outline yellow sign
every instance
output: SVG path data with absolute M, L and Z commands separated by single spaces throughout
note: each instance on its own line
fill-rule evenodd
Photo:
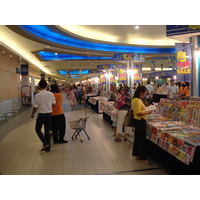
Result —
M 180 74 L 190 74 L 191 73 L 191 69 L 177 69 L 177 73 Z
M 180 51 L 177 53 L 177 60 L 180 62 L 186 62 L 187 60 L 186 56 L 186 52 Z
M 133 59 L 133 54 L 123 54 L 123 58 L 124 60 L 129 59 Z

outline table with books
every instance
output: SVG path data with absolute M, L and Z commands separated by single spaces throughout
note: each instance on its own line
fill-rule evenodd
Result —
M 173 174 L 200 174 L 200 125 L 199 127 L 200 104 L 199 102 L 183 101 L 178 101 L 170 102 L 167 100 L 161 100 L 161 104 L 157 106 L 158 110 L 158 114 L 152 114 L 147 117 L 147 149 L 149 154 L 161 163 L 162 163 L 164 167 L 169 169 Z
M 98 113 L 103 113 L 101 106 L 101 102 L 105 102 L 103 101 L 107 102 L 108 100 L 108 98 L 103 96 L 98 96 L 94 97 L 90 97 L 88 100 L 89 104 L 90 102 L 91 109 Z

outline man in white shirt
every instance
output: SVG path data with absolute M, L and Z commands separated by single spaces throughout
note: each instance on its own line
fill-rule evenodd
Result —
M 153 94 L 154 91 L 155 93 L 155 91 L 154 87 L 150 84 L 150 81 L 147 81 L 146 89 L 147 87 L 149 97 L 152 98 Z
M 51 118 L 52 106 L 56 104 L 55 98 L 53 94 L 53 93 L 46 91 L 47 86 L 47 82 L 45 80 L 41 80 L 39 83 L 39 86 L 41 90 L 40 93 L 36 94 L 35 97 L 31 118 L 34 118 L 34 115 L 37 110 L 38 112 L 38 116 L 36 122 L 36 132 L 43 144 L 43 149 L 42 147 L 41 151 L 50 151 L 51 146 L 50 145 L 50 132 L 49 134 Z M 44 124 L 44 128 L 45 132 L 43 136 L 43 134 L 41 131 L 41 129 Z
M 177 87 L 174 83 L 174 80 L 172 80 L 171 79 L 170 84 L 168 87 L 168 98 L 174 98 L 174 94 L 177 94 L 178 92 L 178 85 Z

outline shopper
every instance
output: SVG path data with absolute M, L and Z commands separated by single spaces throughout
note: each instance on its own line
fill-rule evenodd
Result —
M 179 91 L 178 92 L 179 93 L 179 99 L 182 99 L 183 100 L 184 99 L 184 88 L 185 88 L 185 82 L 184 81 L 181 83 L 180 82 L 178 84 L 179 85 L 178 87 L 179 87 Z M 180 85 L 179 84 L 180 84 Z
M 67 97 L 69 97 L 71 106 L 72 111 L 75 107 L 76 103 L 76 95 L 77 91 L 73 85 L 72 87 L 71 85 L 70 90 L 68 93 Z
M 81 91 L 83 90 L 81 85 L 79 84 L 78 83 L 77 92 L 77 100 L 80 105 L 82 101 L 83 92 Z
M 125 99 L 125 103 L 121 108 L 120 107 L 118 112 L 117 127 L 117 131 L 116 129 L 117 138 L 113 140 L 115 141 L 118 142 L 121 142 L 121 136 L 123 133 L 123 125 L 125 118 L 126 115 L 129 109 L 130 111 L 131 107 L 131 104 L 132 98 L 130 94 L 129 93 L 129 88 L 127 86 L 122 89 L 122 94 L 120 95 L 124 95 Z M 124 141 L 127 141 L 127 134 L 126 127 L 124 127 L 125 131 L 124 136 Z
M 175 94 L 179 95 L 178 94 L 178 89 L 179 91 L 178 85 L 177 87 L 174 83 L 174 80 L 170 80 L 170 84 L 168 88 L 168 93 L 167 91 L 168 95 L 168 99 L 169 98 L 173 99 Z
M 148 91 L 148 94 L 149 98 L 152 98 L 153 96 L 154 91 L 155 93 L 154 87 L 151 85 L 149 80 L 148 79 L 146 87 Z
M 69 141 L 64 140 L 65 133 L 66 129 L 66 121 L 64 113 L 63 115 L 62 102 L 63 100 L 62 93 L 59 93 L 59 90 L 58 85 L 54 84 L 52 84 L 51 87 L 51 91 L 54 95 L 56 101 L 56 105 L 53 107 L 51 115 L 52 115 L 51 122 L 51 124 L 53 132 L 53 138 L 54 144 L 62 143 L 66 143 Z M 59 135 L 58 137 L 58 133 L 59 131 Z
M 185 100 L 190 100 L 190 83 L 189 82 L 185 82 L 184 93 L 183 91 L 184 97 L 183 95 L 184 99 Z
M 38 112 L 38 116 L 36 122 L 36 132 L 43 144 L 43 149 L 42 147 L 41 151 L 50 151 L 51 146 L 50 143 L 50 132 L 49 134 L 51 118 L 52 108 L 56 103 L 54 96 L 51 92 L 46 91 L 47 86 L 47 82 L 45 80 L 41 80 L 39 83 L 39 86 L 41 90 L 40 93 L 39 93 L 35 95 L 34 106 L 32 111 L 31 118 L 34 118 L 34 115 L 37 110 Z M 41 129 L 44 124 L 44 136 L 43 133 L 41 131 Z
M 133 149 L 132 155 L 134 156 L 134 159 L 140 159 L 146 164 L 151 164 L 150 161 L 147 160 L 146 143 L 146 115 L 152 113 L 152 111 L 146 112 L 145 110 L 145 106 L 142 101 L 142 99 L 146 96 L 147 92 L 147 88 L 144 86 L 138 86 L 134 94 L 134 96 L 132 102 L 132 109 L 134 114 L 133 119 L 134 117 L 135 131 L 135 135 Z

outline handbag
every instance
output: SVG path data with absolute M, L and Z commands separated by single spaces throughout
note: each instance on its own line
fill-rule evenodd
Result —
M 126 115 L 125 117 L 124 124 L 122 125 L 130 127 L 136 126 L 134 124 L 133 111 L 134 110 L 129 110 Z
M 122 93 L 120 98 L 119 98 L 117 102 L 116 109 L 120 109 L 125 103 L 125 100 L 124 93 Z

